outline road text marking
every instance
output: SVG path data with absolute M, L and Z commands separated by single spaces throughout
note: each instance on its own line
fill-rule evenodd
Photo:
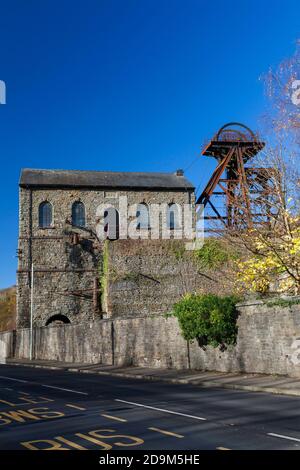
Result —
M 88 450 L 82 444 L 81 446 L 82 440 L 85 445 L 87 441 L 90 448 L 90 442 L 103 450 L 110 450 L 116 447 L 121 447 L 124 451 L 124 447 L 130 447 L 144 444 L 144 440 L 135 436 L 120 434 L 117 430 L 111 429 L 96 429 L 98 430 L 91 431 L 84 434 L 80 433 L 76 433 L 71 437 L 57 436 L 50 439 L 44 439 L 21 442 L 19 444 L 30 450 L 71 450 L 75 448 L 79 450 Z M 80 443 L 72 441 L 74 437 L 77 442 L 80 438 Z M 113 438 L 113 442 L 107 443 L 107 440 L 111 441 Z
M 56 440 L 68 445 L 73 448 L 77 449 L 78 450 L 88 450 L 88 449 L 82 446 L 67 439 L 61 436 L 56 436 L 55 438 Z
M 163 430 L 159 428 L 151 427 L 147 428 L 152 431 L 153 431 L 170 436 L 176 437 L 179 438 L 184 438 L 184 436 L 180 434 L 174 433 L 170 431 Z
M 155 407 L 127 401 L 119 399 L 115 399 L 115 401 L 123 403 L 130 404 L 136 406 L 154 410 L 162 412 L 176 415 L 194 419 L 206 421 L 206 418 L 201 417 L 187 414 L 173 411 L 159 408 Z

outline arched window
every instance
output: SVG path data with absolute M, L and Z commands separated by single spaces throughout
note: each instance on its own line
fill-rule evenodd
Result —
M 52 226 L 52 206 L 50 202 L 44 201 L 39 206 L 39 227 L 44 228 L 48 228 Z
M 72 208 L 72 225 L 80 227 L 84 227 L 86 224 L 85 211 L 85 207 L 83 203 L 79 201 L 77 201 L 73 203 Z
M 117 240 L 119 237 L 119 213 L 115 208 L 111 207 L 104 211 L 104 232 L 107 239 L 112 240 Z
M 147 204 L 143 203 L 141 203 L 137 205 L 137 210 L 136 214 L 137 220 L 137 229 L 147 229 L 150 227 L 149 218 L 149 212 Z
M 172 203 L 168 205 L 167 216 L 167 225 L 168 229 L 173 230 L 180 228 L 180 208 L 177 204 L 173 203 Z

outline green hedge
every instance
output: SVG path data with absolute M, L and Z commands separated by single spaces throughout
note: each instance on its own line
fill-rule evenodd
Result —
M 174 305 L 172 314 L 177 317 L 182 331 L 183 337 L 187 340 L 197 340 L 200 346 L 204 346 L 209 344 L 215 347 L 220 345 L 225 347 L 236 342 L 237 330 L 237 324 L 236 324 L 238 313 L 237 314 L 236 304 L 239 299 L 233 295 L 221 297 L 212 294 L 194 295 L 188 294 L 180 301 Z

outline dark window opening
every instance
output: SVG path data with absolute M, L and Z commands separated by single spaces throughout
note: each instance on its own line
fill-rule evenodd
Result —
M 85 227 L 86 223 L 85 211 L 85 207 L 83 203 L 79 201 L 73 203 L 72 208 L 72 225 L 80 227 Z
M 167 225 L 168 229 L 173 230 L 177 229 L 180 227 L 179 220 L 179 216 L 180 212 L 179 208 L 176 203 L 171 203 L 170 205 L 169 203 L 167 214 Z
M 43 228 L 47 228 L 51 227 L 52 223 L 52 206 L 49 202 L 45 201 L 40 204 L 39 209 L 39 227 Z

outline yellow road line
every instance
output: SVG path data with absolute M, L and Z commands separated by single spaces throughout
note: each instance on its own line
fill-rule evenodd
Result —
M 41 396 L 37 397 L 40 398 L 48 402 L 52 402 L 56 400 L 52 399 L 51 399 L 47 397 Z
M 215 449 L 223 451 L 231 450 L 231 449 L 223 447 L 218 447 Z
M 5 400 L 0 399 L 0 403 L 4 403 L 6 405 L 13 407 L 13 406 L 17 406 L 17 404 L 12 403 Z
M 152 431 L 158 432 L 163 434 L 179 438 L 184 438 L 184 436 L 179 434 L 157 428 L 153 427 L 149 427 L 148 429 Z
M 68 445 L 78 450 L 88 450 L 88 449 L 84 447 L 65 438 L 61 436 L 56 436 L 55 439 Z
M 93 437 L 87 434 L 77 433 L 75 435 L 81 438 L 91 442 L 99 446 L 99 445 L 101 446 L 103 450 L 110 450 L 112 447 L 112 445 L 111 445 Z
M 106 418 L 122 422 L 127 422 L 127 420 L 126 419 L 114 416 L 105 414 L 102 414 L 100 415 Z
M 76 409 L 84 411 L 87 409 L 82 407 L 81 407 L 77 405 L 70 404 L 66 404 L 65 406 Z

